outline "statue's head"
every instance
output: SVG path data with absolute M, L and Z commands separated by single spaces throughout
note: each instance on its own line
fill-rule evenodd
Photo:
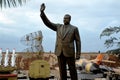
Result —
M 71 18 L 72 17 L 68 14 L 65 14 L 63 21 L 65 25 L 66 25 L 70 24 Z

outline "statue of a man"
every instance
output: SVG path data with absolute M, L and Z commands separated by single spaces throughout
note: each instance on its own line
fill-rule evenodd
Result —
M 57 39 L 56 37 L 55 53 L 57 57 L 58 61 L 59 68 L 60 72 L 60 76 L 61 80 L 67 80 L 67 75 L 66 66 L 67 64 L 70 71 L 71 80 L 78 80 L 77 75 L 77 73 L 75 65 L 75 59 L 79 59 L 80 58 L 81 50 L 81 42 L 79 33 L 78 28 L 70 24 L 71 18 L 72 17 L 68 14 L 65 15 L 63 20 L 64 24 L 57 24 L 53 23 L 50 21 L 49 20 L 45 14 L 44 12 L 45 8 L 45 4 L 43 4 L 45 3 L 41 4 L 40 12 L 41 12 L 40 16 L 42 20 L 46 26 L 54 31 L 56 31 Z M 76 44 L 76 47 L 75 46 Z M 76 52 L 75 50 L 76 49 Z

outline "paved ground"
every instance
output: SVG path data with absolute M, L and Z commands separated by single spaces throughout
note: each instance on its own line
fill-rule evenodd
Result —
M 101 74 L 94 74 L 82 73 L 78 73 L 78 76 L 79 80 L 83 79 L 88 80 L 94 80 L 95 78 L 99 78 L 104 76 Z M 30 80 L 28 79 L 17 79 L 20 80 Z M 51 80 L 60 80 L 58 79 L 48 79 Z M 69 78 L 68 80 L 70 80 Z

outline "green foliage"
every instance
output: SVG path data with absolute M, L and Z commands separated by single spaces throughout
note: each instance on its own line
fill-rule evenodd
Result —
M 120 31 L 120 26 L 116 27 L 117 26 L 113 27 L 105 28 L 100 35 L 100 38 L 104 36 L 106 36 L 108 39 L 105 40 L 105 43 L 104 43 L 107 48 L 109 48 L 115 46 L 117 47 L 117 49 L 109 50 L 106 52 L 118 55 L 120 58 L 120 37 L 119 36 L 115 36 L 114 34 L 118 34 Z
M 19 5 L 20 5 L 20 6 L 24 4 L 22 3 L 27 3 L 25 2 L 29 0 L 0 0 L 0 6 L 1 8 L 5 7 L 3 8 L 9 7 L 13 7 L 11 6 L 15 7 Z
M 117 55 L 119 58 L 120 60 L 120 48 L 116 48 L 118 49 L 109 50 L 105 53 L 111 53 Z

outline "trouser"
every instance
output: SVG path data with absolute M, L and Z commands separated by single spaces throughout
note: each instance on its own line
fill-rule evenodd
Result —
M 57 57 L 58 59 L 58 63 L 60 72 L 60 76 L 61 80 L 67 80 L 67 75 L 66 66 L 67 64 L 70 72 L 70 74 L 71 80 L 78 80 L 77 77 L 77 73 L 75 65 L 75 57 L 65 57 L 63 54 L 63 52 L 61 55 Z

